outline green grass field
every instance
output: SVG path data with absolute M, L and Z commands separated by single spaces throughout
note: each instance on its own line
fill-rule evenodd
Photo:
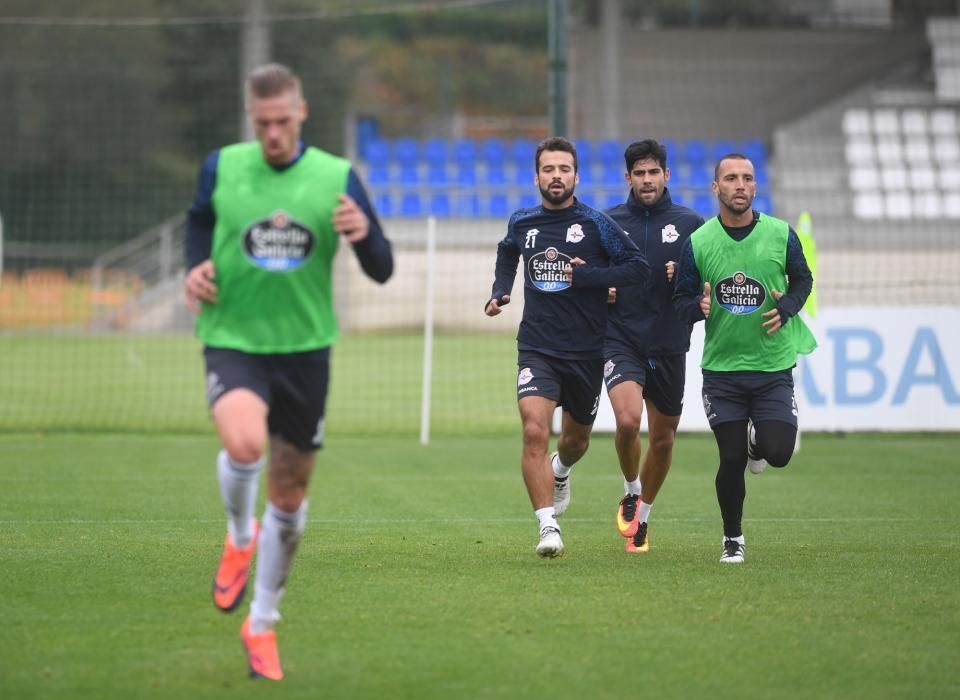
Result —
M 72 334 L 0 334 L 0 433 L 29 431 L 152 432 L 208 433 L 210 429 L 204 396 L 204 371 L 199 341 L 188 335 Z M 333 350 L 327 428 L 330 434 L 419 436 L 423 358 L 422 334 L 359 335 L 345 335 Z M 431 429 L 434 435 L 500 434 L 512 428 L 516 420 L 515 368 L 516 342 L 511 334 L 437 334 L 434 345 Z
M 7 698 L 623 698 L 943 698 L 960 696 L 957 650 L 960 639 L 958 531 L 960 435 L 808 437 L 789 469 L 748 476 L 746 514 L 747 562 L 742 567 L 719 565 L 720 523 L 713 491 L 715 448 L 710 436 L 681 435 L 672 472 L 652 513 L 650 554 L 627 555 L 612 522 L 621 487 L 610 437 L 599 435 L 573 474 L 571 509 L 562 519 L 567 556 L 544 562 L 535 557 L 536 526 L 518 473 L 519 429 L 498 436 L 443 438 L 424 448 L 411 438 L 330 435 L 313 483 L 308 530 L 284 600 L 278 639 L 288 678 L 276 686 L 250 680 L 237 636 L 242 614 L 223 615 L 209 601 L 209 587 L 225 529 L 213 467 L 216 444 L 211 435 L 0 434 L 0 611 L 0 696 Z

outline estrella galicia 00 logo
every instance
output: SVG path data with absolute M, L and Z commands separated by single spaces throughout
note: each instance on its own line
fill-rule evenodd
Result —
M 742 272 L 736 272 L 733 276 L 720 280 L 716 286 L 716 298 L 722 307 L 734 314 L 741 315 L 749 314 L 759 309 L 762 305 L 766 297 L 766 291 L 759 281 L 747 276 Z
M 257 266 L 274 271 L 287 271 L 297 268 L 307 260 L 313 248 L 315 240 L 313 232 L 294 220 L 286 212 L 277 211 L 269 217 L 256 222 L 249 227 L 244 236 L 243 243 L 245 253 Z
M 533 285 L 542 291 L 551 292 L 561 291 L 571 286 L 564 273 L 564 268 L 570 264 L 571 258 L 560 252 L 554 247 L 549 247 L 544 251 L 530 257 L 527 264 L 529 278 Z

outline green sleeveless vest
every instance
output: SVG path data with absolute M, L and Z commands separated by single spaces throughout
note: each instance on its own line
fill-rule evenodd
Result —
M 216 216 L 211 257 L 216 269 L 217 304 L 203 304 L 197 323 L 197 335 L 206 345 L 260 354 L 297 352 L 325 348 L 334 343 L 339 333 L 333 307 L 332 264 L 340 240 L 332 225 L 333 210 L 339 203 L 337 196 L 345 192 L 350 163 L 310 146 L 293 166 L 279 172 L 264 161 L 259 142 L 230 145 L 220 151 L 212 202 Z
M 794 367 L 798 353 L 810 353 L 817 345 L 810 330 L 799 316 L 792 317 L 785 326 L 772 335 L 767 335 L 762 314 L 777 305 L 772 290 L 786 293 L 787 283 L 785 272 L 786 252 L 789 225 L 784 221 L 762 214 L 752 232 L 742 241 L 735 241 L 726 232 L 716 216 L 710 219 L 690 237 L 694 256 L 703 281 L 711 283 L 711 312 L 705 323 L 705 341 L 701 367 L 713 371 L 777 371 Z

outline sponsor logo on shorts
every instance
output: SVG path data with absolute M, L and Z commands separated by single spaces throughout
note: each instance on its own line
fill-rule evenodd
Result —
M 604 377 L 609 377 L 614 370 L 615 364 L 611 361 L 607 361 L 604 366 Z
M 791 398 L 792 408 L 792 412 L 793 416 L 798 417 L 798 410 L 795 393 L 792 393 Z
M 717 284 L 715 290 L 715 296 L 721 307 L 736 315 L 746 315 L 752 313 L 760 308 L 766 299 L 766 291 L 759 281 L 749 277 L 744 272 L 736 272 L 733 276 L 720 280 Z
M 528 392 L 538 391 L 538 387 L 536 386 L 532 386 L 528 387 L 525 387 L 521 389 L 518 390 L 518 394 L 522 394 Z
M 284 211 L 277 211 L 270 216 L 254 223 L 245 232 L 243 240 L 243 249 L 248 258 L 261 268 L 273 271 L 289 271 L 302 265 L 309 258 L 315 243 L 315 236 L 309 229 L 294 220 Z
M 712 411 L 712 405 L 708 395 L 704 391 L 702 394 L 702 398 L 705 414 L 708 420 L 711 420 L 716 417 L 716 413 Z
M 679 237 L 679 233 L 673 224 L 668 224 L 661 230 L 662 242 L 665 243 L 674 243 Z
M 617 374 L 605 380 L 606 381 L 606 385 L 609 386 L 618 379 L 622 377 L 622 373 L 617 373 Z
M 564 268 L 570 264 L 571 257 L 559 252 L 555 247 L 549 247 L 544 251 L 530 257 L 527 264 L 528 275 L 531 282 L 537 289 L 547 292 L 556 292 L 564 290 L 570 287 L 572 283 L 565 277 Z
M 524 385 L 528 383 L 533 379 L 533 375 L 532 371 L 529 367 L 525 367 L 520 370 L 518 377 L 518 386 Z
M 578 223 L 569 227 L 566 233 L 566 242 L 579 243 L 585 236 L 581 225 Z
M 598 394 L 595 399 L 592 410 L 590 411 L 590 415 L 594 415 L 598 412 L 600 398 L 600 394 Z
M 216 372 L 210 372 L 207 376 L 207 387 L 206 391 L 208 404 L 212 404 L 225 391 L 225 387 Z

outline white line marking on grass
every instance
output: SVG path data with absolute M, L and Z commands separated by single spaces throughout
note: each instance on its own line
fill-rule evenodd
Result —
M 368 519 L 342 518 L 308 518 L 308 523 L 359 526 L 367 525 L 376 526 L 387 524 L 498 524 L 529 523 L 534 520 L 530 517 L 516 518 L 390 518 Z M 149 524 L 193 524 L 224 523 L 222 517 L 212 519 L 121 519 L 105 520 L 83 519 L 36 520 L 26 519 L 0 519 L 0 525 L 126 525 Z M 806 523 L 868 523 L 883 522 L 906 523 L 954 523 L 955 519 L 909 518 L 877 517 L 856 517 L 817 518 L 799 517 L 744 518 L 745 523 L 801 522 Z M 658 517 L 656 522 L 683 523 L 715 522 L 718 518 L 710 517 Z M 563 518 L 562 523 L 592 524 L 609 522 L 609 518 Z

